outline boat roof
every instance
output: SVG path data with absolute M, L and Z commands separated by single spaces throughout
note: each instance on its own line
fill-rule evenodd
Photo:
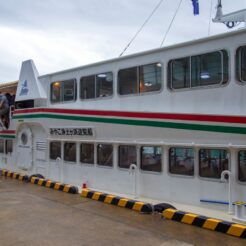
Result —
M 64 70 L 59 71 L 39 76 L 39 78 L 41 78 L 54 75 L 58 75 L 67 72 L 72 72 L 77 70 L 84 69 L 90 67 L 97 66 L 105 64 L 123 60 L 136 57 L 139 56 L 147 55 L 149 54 L 167 50 L 177 48 L 194 44 L 202 43 L 204 42 L 222 38 L 235 35 L 246 32 L 246 28 L 242 28 L 242 29 L 237 30 L 211 36 L 188 41 L 171 45 L 163 47 L 153 49 L 128 55 L 111 59 L 100 61 L 98 62 L 85 65 Z

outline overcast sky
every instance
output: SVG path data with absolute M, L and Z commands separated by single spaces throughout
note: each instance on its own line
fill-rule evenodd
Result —
M 6 82 L 18 80 L 22 60 L 33 59 L 40 74 L 45 74 L 117 57 L 123 50 L 160 0 L 5 0 L 0 0 L 0 82 Z M 200 6 L 200 16 L 193 16 L 193 12 L 191 0 L 182 0 L 182 3 L 165 42 L 163 46 L 204 37 L 218 33 L 230 31 L 222 24 L 215 24 L 210 22 L 210 9 L 212 1 L 212 18 L 215 14 L 216 0 L 199 0 Z M 159 47 L 177 8 L 181 0 L 164 0 L 161 5 L 133 43 L 126 52 L 125 55 Z M 246 8 L 246 0 L 222 0 L 224 13 L 235 11 Z M 238 25 L 237 29 L 244 25 Z

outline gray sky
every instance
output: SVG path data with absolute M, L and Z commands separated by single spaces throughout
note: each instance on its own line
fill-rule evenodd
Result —
M 113 58 L 117 58 L 160 0 L 6 0 L 0 0 L 0 82 L 6 82 L 18 80 L 22 60 L 33 59 L 40 74 L 44 74 Z M 165 42 L 163 46 L 208 36 L 209 24 L 210 23 L 210 35 L 223 32 L 230 31 L 222 24 L 215 24 L 210 22 L 210 8 L 212 3 L 212 18 L 215 15 L 217 0 L 200 0 L 200 16 L 193 16 L 193 12 L 191 0 L 183 0 L 180 8 Z M 159 47 L 174 14 L 181 0 L 164 0 L 160 7 L 124 55 Z M 246 0 L 222 0 L 224 14 L 246 8 Z M 244 26 L 240 24 L 237 28 Z

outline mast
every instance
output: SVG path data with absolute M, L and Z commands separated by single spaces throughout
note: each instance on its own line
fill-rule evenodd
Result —
M 213 18 L 213 22 L 217 23 L 221 23 L 225 24 L 228 28 L 232 28 L 236 26 L 238 24 L 244 22 L 246 28 L 246 9 L 245 9 L 227 14 L 225 15 L 223 15 L 222 6 L 222 0 L 218 0 L 217 9 L 217 10 L 214 20 Z

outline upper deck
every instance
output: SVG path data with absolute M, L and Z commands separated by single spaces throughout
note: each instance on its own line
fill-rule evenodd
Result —
M 29 68 L 22 69 L 20 79 L 23 88 L 24 79 L 30 84 L 38 83 L 37 89 L 42 91 L 38 97 L 42 98 L 42 103 L 34 103 L 37 107 L 102 110 L 117 111 L 161 112 L 170 113 L 206 114 L 225 115 L 235 115 L 244 116 L 246 112 L 246 96 L 245 61 L 246 29 L 241 30 L 184 43 L 105 61 L 41 76 L 37 76 L 36 81 L 31 81 L 25 78 L 25 74 L 30 74 Z M 33 98 L 37 102 L 34 95 L 21 95 L 21 83 L 17 91 L 17 101 L 22 101 Z M 55 98 L 58 92 L 59 98 Z

